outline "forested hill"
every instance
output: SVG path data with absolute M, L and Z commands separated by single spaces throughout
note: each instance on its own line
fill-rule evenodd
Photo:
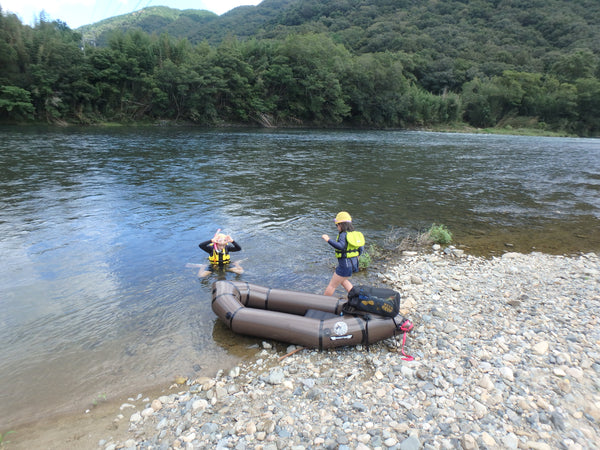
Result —
M 230 122 L 260 123 L 264 125 L 353 125 L 373 127 L 407 127 L 465 123 L 478 127 L 526 127 L 597 136 L 600 129 L 600 0 L 265 0 L 257 6 L 242 6 L 220 16 L 206 11 L 153 7 L 72 30 L 59 20 L 24 27 L 14 15 L 0 14 L 0 121 L 26 119 L 90 123 L 106 120 L 171 120 L 207 124 Z
M 533 73 L 546 72 L 563 55 L 578 54 L 591 68 L 600 55 L 600 0 L 300 0 L 265 0 L 258 5 L 238 7 L 221 16 L 197 10 L 180 11 L 164 7 L 154 7 L 80 28 L 80 32 L 100 45 L 105 45 L 114 29 L 126 30 L 137 27 L 150 34 L 166 33 L 177 39 L 185 38 L 194 45 L 204 41 L 217 46 L 226 38 L 251 39 L 283 39 L 290 34 L 325 33 L 355 54 L 397 52 L 407 55 L 403 64 L 414 66 L 413 73 L 426 90 L 437 93 L 457 90 L 467 81 L 476 77 L 500 75 L 507 69 Z M 574 71 L 583 69 L 578 61 L 562 61 Z
M 192 9 L 184 10 L 175 9 L 164 6 L 152 6 L 134 12 L 113 17 L 92 24 L 81 26 L 75 30 L 82 34 L 84 40 L 92 45 L 103 46 L 107 45 L 111 35 L 115 32 L 125 32 L 129 30 L 138 29 L 149 34 L 162 34 L 166 33 L 177 39 L 188 38 L 202 28 L 219 19 L 218 15 L 209 11 Z
M 282 38 L 289 34 L 328 33 L 338 42 L 357 53 L 391 51 L 414 53 L 426 50 L 430 53 L 452 58 L 480 59 L 475 55 L 485 55 L 487 59 L 522 60 L 538 56 L 543 52 L 567 51 L 580 48 L 600 54 L 600 2 L 595 0 L 415 0 L 265 0 L 257 6 L 241 6 L 221 16 L 202 10 L 177 10 L 165 7 L 152 7 L 78 28 L 86 39 L 95 39 L 99 45 L 106 44 L 111 31 L 138 28 L 149 34 L 167 33 L 176 39 L 185 38 L 194 44 L 205 41 L 217 46 L 224 38 L 234 36 L 241 39 Z

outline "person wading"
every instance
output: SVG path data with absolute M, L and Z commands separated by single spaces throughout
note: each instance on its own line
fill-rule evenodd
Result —
M 333 247 L 338 261 L 338 265 L 323 295 L 332 296 L 339 285 L 342 285 L 346 291 L 350 291 L 353 286 L 349 279 L 353 273 L 358 271 L 359 267 L 359 256 L 364 252 L 364 238 L 362 233 L 353 230 L 352 219 L 348 212 L 344 211 L 338 213 L 335 219 L 335 223 L 338 233 L 336 240 L 332 240 L 327 234 L 323 234 L 321 238 Z

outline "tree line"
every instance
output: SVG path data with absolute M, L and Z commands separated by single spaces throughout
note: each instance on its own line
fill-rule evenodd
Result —
M 345 126 L 406 128 L 465 123 L 475 127 L 524 126 L 588 136 L 598 135 L 600 128 L 600 69 L 597 56 L 590 49 L 576 49 L 559 57 L 548 71 L 505 70 L 492 75 L 480 73 L 459 82 L 439 84 L 446 62 L 440 60 L 434 78 L 430 60 L 420 65 L 419 59 L 403 50 L 353 52 L 329 34 L 316 31 L 292 33 L 280 37 L 242 40 L 230 38 L 213 45 L 205 41 L 195 44 L 163 34 L 148 34 L 136 29 L 113 33 L 106 46 L 96 47 L 84 43 L 81 34 L 68 28 L 63 22 L 40 19 L 33 27 L 23 25 L 15 15 L 1 13 L 0 18 L 0 121 L 9 123 L 33 121 L 88 124 L 114 121 L 123 123 L 165 120 L 210 126 L 228 123 L 272 125 Z

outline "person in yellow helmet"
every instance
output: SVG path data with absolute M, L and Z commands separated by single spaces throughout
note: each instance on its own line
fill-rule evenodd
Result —
M 322 239 L 334 248 L 338 259 L 338 265 L 323 295 L 333 296 L 336 289 L 340 284 L 347 291 L 351 290 L 353 286 L 349 279 L 353 273 L 358 271 L 359 267 L 359 257 L 365 248 L 361 245 L 358 249 L 350 250 L 346 237 L 348 232 L 354 231 L 350 214 L 345 211 L 340 211 L 335 218 L 335 224 L 338 230 L 338 235 L 335 241 L 326 234 L 322 234 Z
M 241 251 L 241 247 L 231 236 L 221 233 L 219 228 L 212 239 L 203 242 L 199 244 L 200 248 L 209 254 L 209 261 L 212 268 L 223 268 L 226 270 L 239 274 L 243 273 L 243 269 L 238 261 L 231 263 L 230 251 L 231 252 Z M 207 265 L 201 265 L 198 272 L 198 277 L 202 278 L 207 276 L 212 272 L 207 269 Z

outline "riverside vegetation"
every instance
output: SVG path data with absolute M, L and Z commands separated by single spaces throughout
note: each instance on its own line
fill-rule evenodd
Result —
M 434 222 L 426 232 L 420 233 L 415 236 L 404 237 L 400 242 L 394 242 L 397 238 L 392 230 L 386 240 L 386 246 L 394 247 L 394 251 L 402 251 L 411 248 L 422 248 L 432 244 L 445 245 L 452 243 L 452 234 L 448 228 L 442 224 L 437 225 Z M 364 251 L 359 260 L 359 268 L 362 270 L 369 268 L 374 261 L 383 257 L 388 252 L 384 251 L 381 247 L 375 244 L 369 243 L 365 247 Z
M 42 13 L 33 28 L 22 24 L 16 16 L 0 10 L 0 121 L 5 123 L 44 122 L 56 124 L 133 123 L 185 123 L 206 126 L 238 124 L 269 126 L 345 126 L 406 128 L 423 127 L 459 128 L 463 126 L 509 130 L 526 128 L 537 132 L 596 136 L 600 129 L 600 30 L 600 6 L 596 0 L 558 0 L 510 2 L 484 1 L 420 1 L 374 0 L 323 2 L 315 0 L 265 0 L 259 6 L 238 8 L 222 16 L 194 10 L 179 11 L 159 6 L 71 31 L 60 19 L 52 20 Z

